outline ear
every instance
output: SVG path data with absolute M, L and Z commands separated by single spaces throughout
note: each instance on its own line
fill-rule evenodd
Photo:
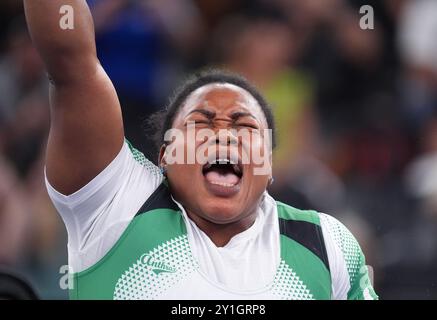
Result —
M 158 157 L 158 163 L 160 167 L 162 167 L 166 166 L 165 153 L 166 149 L 166 145 L 164 144 L 162 144 L 160 148 L 159 156 Z

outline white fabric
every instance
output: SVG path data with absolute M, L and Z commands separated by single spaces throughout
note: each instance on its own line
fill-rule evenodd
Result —
M 435 40 L 437 37 L 437 1 L 433 0 L 414 0 L 406 3 L 400 19 L 399 32 L 399 45 L 402 57 L 410 64 L 422 66 L 426 66 L 437 71 L 437 43 Z
M 248 229 L 241 233 L 236 235 L 223 247 L 217 247 L 205 233 L 197 227 L 195 223 L 188 218 L 185 211 L 181 205 L 179 205 L 187 222 L 187 230 L 192 252 L 200 267 L 200 269 L 208 278 L 214 282 L 219 283 L 231 290 L 240 290 L 249 291 L 258 290 L 270 284 L 274 279 L 275 273 L 280 261 L 279 226 L 275 201 L 266 193 L 256 220 L 254 224 Z M 252 280 L 257 278 L 257 282 Z
M 66 226 L 68 234 L 68 246 L 69 264 L 74 272 L 83 271 L 96 263 L 111 249 L 145 201 L 161 183 L 163 179 L 157 167 L 148 162 L 144 165 L 136 161 L 126 142 L 117 157 L 97 176 L 85 186 L 73 194 L 66 196 L 56 191 L 46 178 L 48 193 Z M 249 229 L 233 237 L 226 246 L 220 248 L 215 246 L 208 236 L 188 218 L 183 207 L 179 204 L 184 216 L 190 245 L 193 255 L 200 267 L 202 277 L 222 286 L 226 292 L 239 291 L 252 291 L 261 290 L 272 282 L 280 261 L 279 227 L 275 201 L 266 192 L 256 221 Z M 321 214 L 321 224 L 328 255 L 332 280 L 332 299 L 346 299 L 349 286 L 349 278 L 344 258 L 339 246 L 324 226 L 324 218 Z
M 80 272 L 95 264 L 109 251 L 124 231 L 144 202 L 162 182 L 163 178 L 158 169 L 154 170 L 149 166 L 141 165 L 135 158 L 125 142 L 122 149 L 113 161 L 97 176 L 93 180 L 76 192 L 67 196 L 56 191 L 50 184 L 46 176 L 46 184 L 49 196 L 64 222 L 68 233 L 68 248 L 69 266 L 75 272 Z
M 333 236 L 329 231 L 328 224 L 328 220 L 334 218 L 325 214 L 320 213 L 320 220 L 329 262 L 330 269 L 332 282 L 332 298 L 336 300 L 346 300 L 348 292 L 350 289 L 350 280 L 344 256 L 339 243 L 335 240 Z

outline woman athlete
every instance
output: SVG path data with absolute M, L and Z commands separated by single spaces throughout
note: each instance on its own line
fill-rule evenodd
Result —
M 271 181 L 271 151 L 274 145 L 274 122 L 269 106 L 259 92 L 243 78 L 220 71 L 198 73 L 183 84 L 161 115 L 159 135 L 160 149 L 158 167 L 151 163 L 124 138 L 121 107 L 112 83 L 97 59 L 92 18 L 86 0 L 24 0 L 27 23 L 35 45 L 45 63 L 50 80 L 51 127 L 47 145 L 46 182 L 50 197 L 65 223 L 68 233 L 68 251 L 72 277 L 70 297 L 77 299 L 376 299 L 363 254 L 356 240 L 341 223 L 326 214 L 300 210 L 274 200 L 266 190 Z M 71 15 L 72 29 L 60 23 L 63 13 Z

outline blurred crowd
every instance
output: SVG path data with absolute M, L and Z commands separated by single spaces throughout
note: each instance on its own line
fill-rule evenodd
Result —
M 220 67 L 240 73 L 258 86 L 273 107 L 278 131 L 278 146 L 274 154 L 274 182 L 269 191 L 277 199 L 303 209 L 315 209 L 335 216 L 348 226 L 358 239 L 375 274 L 374 286 L 382 299 L 437 299 L 437 117 L 437 0 L 136 0 L 87 0 L 93 10 L 99 59 L 114 83 L 122 103 L 127 138 L 153 161 L 158 158 L 143 124 L 149 115 L 165 106 L 175 87 L 189 74 L 206 66 Z M 44 67 L 30 41 L 24 20 L 21 1 L 1 0 L 0 5 L 0 264 L 18 272 L 31 281 L 42 298 L 67 298 L 67 292 L 59 287 L 61 265 L 67 264 L 65 228 L 49 200 L 44 186 L 44 155 L 49 123 L 48 82 Z M 361 5 L 371 5 L 375 15 L 374 30 L 360 29 Z

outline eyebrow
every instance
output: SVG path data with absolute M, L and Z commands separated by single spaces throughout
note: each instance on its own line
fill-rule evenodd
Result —
M 216 115 L 216 113 L 215 112 L 203 109 L 195 109 L 191 111 L 187 114 L 189 115 L 193 113 L 199 113 L 205 116 L 209 119 L 213 119 Z M 234 121 L 238 120 L 239 118 L 246 117 L 250 117 L 255 119 L 256 121 L 256 117 L 250 113 L 249 112 L 245 112 L 237 111 L 238 112 L 233 112 L 230 116 L 230 118 Z
M 209 119 L 213 119 L 216 115 L 216 113 L 214 112 L 203 109 L 195 109 L 191 111 L 187 114 L 189 115 L 193 113 L 199 113 L 205 116 Z
M 238 120 L 239 118 L 246 117 L 250 117 L 256 120 L 257 120 L 255 116 L 248 112 L 235 112 L 231 114 L 230 118 L 234 121 Z

